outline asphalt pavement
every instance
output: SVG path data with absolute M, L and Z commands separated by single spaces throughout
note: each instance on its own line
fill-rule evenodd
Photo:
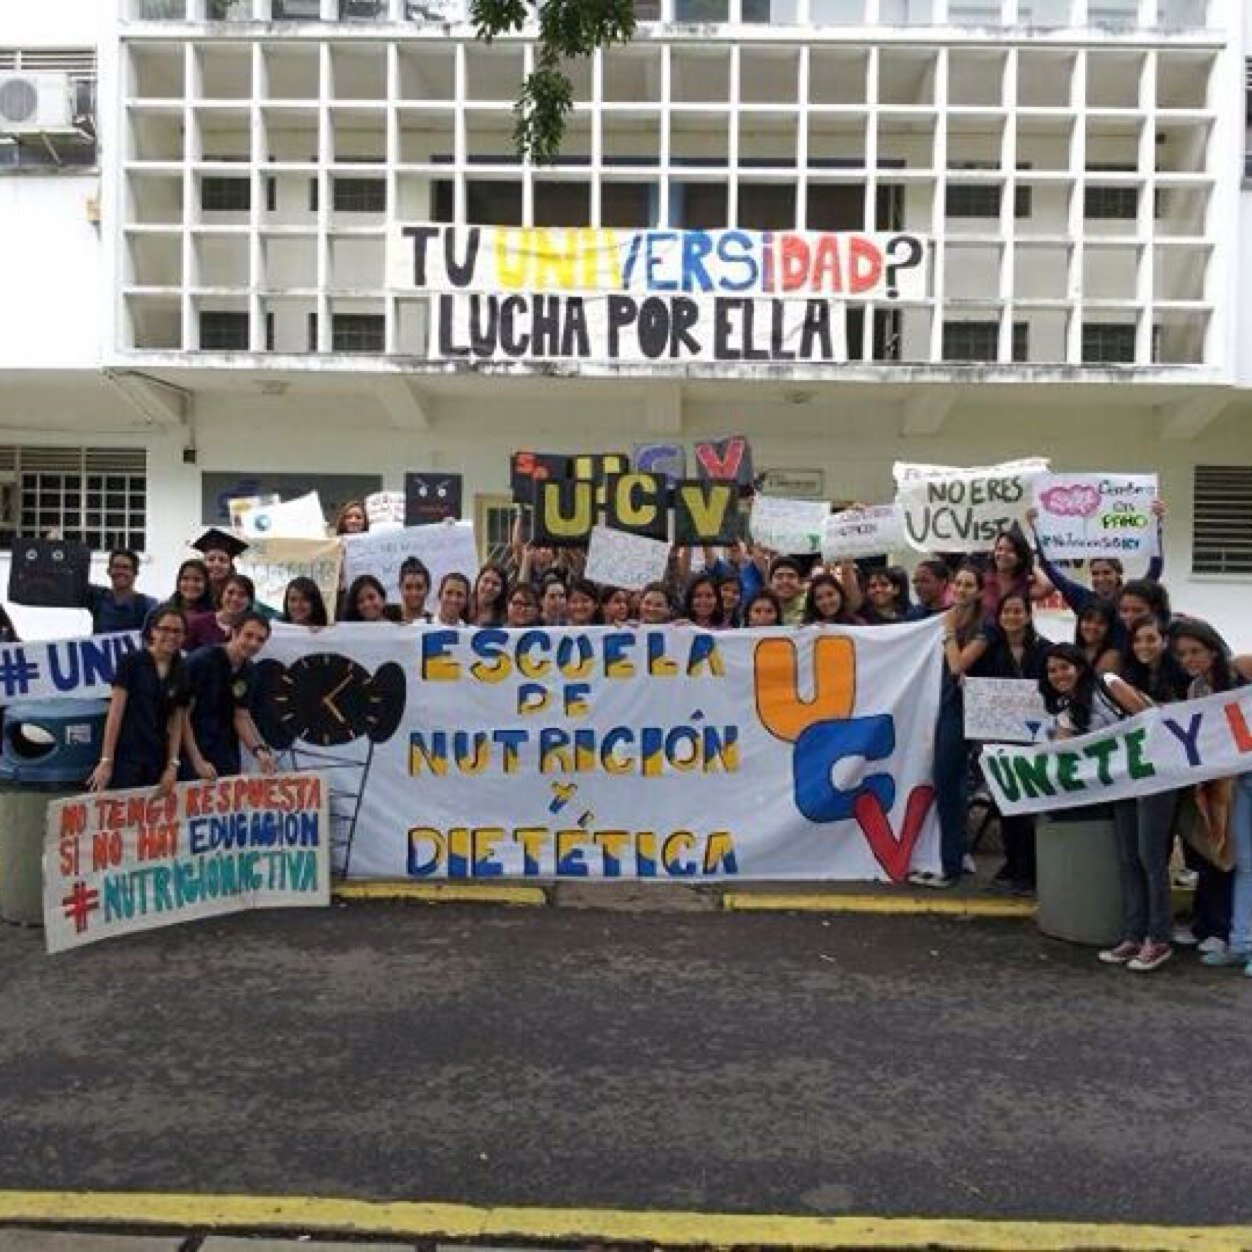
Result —
M 1146 977 L 1098 966 L 1091 951 L 1042 938 L 1029 922 L 909 917 L 648 913 L 356 903 L 319 911 L 255 914 L 140 935 L 48 958 L 39 932 L 0 926 L 0 1190 L 159 1191 L 720 1212 L 1069 1220 L 1210 1225 L 1252 1222 L 1252 978 L 1201 968 L 1191 954 Z

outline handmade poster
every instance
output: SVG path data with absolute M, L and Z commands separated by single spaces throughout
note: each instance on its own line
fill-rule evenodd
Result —
M 782 554 L 797 555 L 820 553 L 826 520 L 829 515 L 829 504 L 823 501 L 816 502 L 758 495 L 754 499 L 749 522 L 753 539 L 765 547 Z
M 682 444 L 667 442 L 641 443 L 634 446 L 631 459 L 633 467 L 640 472 L 654 474 L 664 478 L 671 485 L 686 477 L 686 449 Z
M 255 908 L 327 906 L 330 898 L 329 791 L 326 775 L 307 772 L 269 777 L 241 777 L 181 784 L 168 796 L 157 796 L 151 788 L 84 795 L 49 803 L 44 860 L 44 917 L 47 948 L 52 954 L 112 937 Z
M 669 485 L 662 477 L 640 472 L 629 472 L 610 479 L 604 486 L 605 517 L 608 527 L 655 540 L 669 540 Z
M 1213 779 L 1232 777 L 1252 770 L 1252 687 L 1243 687 L 1201 699 L 1152 707 L 1111 727 L 1082 736 L 1033 747 L 986 746 L 982 758 L 984 773 L 1001 813 L 1015 814 L 1102 804 L 1118 800 L 1189 787 Z
M 1159 554 L 1158 524 L 1151 508 L 1158 497 L 1158 479 L 1155 474 L 1137 475 L 1085 473 L 1081 474 L 1052 474 L 1040 475 L 1033 484 L 1037 516 L 1035 526 L 1040 549 L 1049 559 L 1150 558 Z
M 487 292 L 521 301 L 529 294 L 551 293 L 558 299 L 579 294 L 626 294 L 636 306 L 648 299 L 664 302 L 702 292 L 726 303 L 773 296 L 790 298 L 779 302 L 803 303 L 803 296 L 880 301 L 925 298 L 928 280 L 928 240 L 918 234 L 811 231 L 693 230 L 569 227 L 537 228 L 400 223 L 391 226 L 386 243 L 387 277 L 390 291 Z
M 965 737 L 970 740 L 1015 743 L 1033 743 L 1044 740 L 1052 719 L 1045 706 L 1036 681 L 1030 680 L 967 677 L 962 683 Z
M 138 631 L 106 634 L 64 640 L 0 644 L 0 705 L 19 699 L 52 700 L 66 698 L 85 699 L 109 697 L 119 657 L 142 646 Z
M 833 562 L 883 556 L 900 550 L 908 545 L 905 529 L 903 509 L 897 504 L 889 504 L 845 509 L 826 518 L 824 523 L 821 552 L 824 561 Z
M 673 489 L 674 513 L 674 542 L 680 546 L 723 546 L 735 543 L 743 536 L 743 515 L 740 511 L 738 486 L 732 481 L 717 481 L 690 479 L 676 483 Z
M 339 539 L 260 539 L 251 541 L 248 550 L 236 560 L 236 570 L 252 579 L 255 584 L 258 602 L 278 612 L 282 612 L 286 587 L 294 577 L 310 577 L 321 592 L 329 620 L 334 620 L 343 560 L 343 545 Z
M 596 501 L 597 487 L 593 482 L 568 478 L 564 479 L 543 479 L 535 481 L 531 535 L 534 544 L 553 547 L 579 546 L 585 542 L 600 515 L 600 508 Z
M 325 539 L 326 525 L 318 493 L 309 493 L 275 505 L 250 510 L 240 515 L 238 526 L 241 535 L 250 541 L 255 538 Z
M 400 529 L 407 524 L 405 520 L 406 502 L 405 493 L 393 491 L 381 491 L 372 493 L 365 498 L 364 504 L 370 530 Z
M 411 556 L 422 560 L 430 572 L 432 593 L 436 593 L 443 575 L 452 572 L 462 573 L 473 583 L 479 566 L 473 523 L 464 521 L 343 537 L 344 555 L 343 582 L 349 586 L 360 575 L 371 574 L 381 580 L 391 602 L 398 601 L 399 569 L 404 560 Z
M 667 572 L 670 549 L 669 543 L 596 525 L 592 530 L 589 542 L 585 576 L 591 581 L 607 586 L 638 590 L 653 582 L 662 581 Z
M 570 457 L 563 454 L 539 453 L 527 451 L 519 451 L 512 454 L 510 461 L 510 485 L 513 503 L 531 505 L 534 499 L 535 483 L 549 479 L 558 480 L 570 477 Z
M 715 481 L 734 481 L 742 491 L 751 491 L 754 481 L 754 471 L 751 446 L 746 436 L 735 435 L 727 437 L 695 442 L 694 453 L 698 476 L 703 479 Z
M 331 771 L 336 857 L 351 877 L 411 879 L 625 879 L 681 881 L 903 879 L 910 869 L 938 870 L 939 848 L 933 786 L 933 734 L 940 691 L 940 621 L 888 627 L 708 632 L 691 627 L 482 629 L 426 627 L 382 631 L 375 625 L 341 624 L 317 634 L 276 630 L 258 663 L 264 703 L 280 712 L 276 726 L 260 711 L 263 733 L 283 751 L 283 763 Z
M 910 543 L 919 551 L 967 552 L 989 550 L 998 533 L 1015 525 L 1025 528 L 1027 512 L 1033 502 L 1033 482 L 1049 468 L 1046 458 L 1031 458 L 993 466 L 964 468 L 896 462 L 894 470 L 898 502 L 904 510 L 906 531 Z
M 272 494 L 230 498 L 227 502 L 227 508 L 231 529 L 238 529 L 243 515 L 253 510 L 270 507 L 281 503 L 281 496 Z
M 406 472 L 405 479 L 403 525 L 408 526 L 427 525 L 461 517 L 463 502 L 463 477 L 460 473 L 428 472 Z
M 88 604 L 91 560 L 91 549 L 85 544 L 67 541 L 18 537 L 12 542 L 8 597 L 11 602 L 35 607 L 56 608 L 83 608 Z

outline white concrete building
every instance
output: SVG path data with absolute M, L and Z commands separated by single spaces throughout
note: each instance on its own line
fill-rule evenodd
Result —
M 507 518 L 508 452 L 627 450 L 637 440 L 747 433 L 760 470 L 802 471 L 833 501 L 885 499 L 896 459 L 968 464 L 1046 453 L 1058 468 L 1159 471 L 1169 508 L 1166 579 L 1180 607 L 1209 616 L 1252 647 L 1247 598 L 1252 569 L 1252 325 L 1238 297 L 1252 288 L 1242 154 L 1248 149 L 1244 69 L 1252 23 L 1236 0 L 641 0 L 636 41 L 571 69 L 578 97 L 560 160 L 539 168 L 514 156 L 512 103 L 535 54 L 526 37 L 478 43 L 459 0 L 124 0 L 122 9 L 79 0 L 49 10 L 0 16 L 0 217 L 6 282 L 0 290 L 0 527 L 5 535 L 53 525 L 100 546 L 129 540 L 151 557 L 142 585 L 166 592 L 188 536 L 227 494 L 312 484 L 331 502 L 370 485 L 399 487 L 405 469 L 463 469 L 482 535 L 498 538 Z M 397 223 L 908 231 L 930 240 L 924 295 L 848 306 L 847 363 L 471 364 L 427 356 L 428 296 L 388 286 L 386 229 Z M 6 80 L 43 73 L 64 76 L 37 101 L 48 124 L 5 121 Z M 94 120 L 53 101 L 99 62 Z

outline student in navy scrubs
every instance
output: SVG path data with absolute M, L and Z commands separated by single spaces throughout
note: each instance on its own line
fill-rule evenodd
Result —
M 256 672 L 253 660 L 270 638 L 271 626 L 261 614 L 247 611 L 235 624 L 228 642 L 200 650 L 186 662 L 191 704 L 183 735 L 184 756 L 183 777 L 209 779 L 242 773 L 241 744 L 258 759 L 263 773 L 274 772 L 273 756 L 256 727 L 249 711 L 256 690 Z
M 92 615 L 92 634 L 101 634 L 125 631 L 142 630 L 149 613 L 157 606 L 153 598 L 138 592 L 135 588 L 139 567 L 139 558 L 135 552 L 123 548 L 110 552 L 107 569 L 110 587 L 91 585 L 88 589 L 87 607 Z
M 105 727 L 101 759 L 87 782 L 91 790 L 99 791 L 156 786 L 161 793 L 170 791 L 176 780 L 188 693 L 185 666 L 180 653 L 188 628 L 181 609 L 167 605 L 154 609 L 143 629 L 144 648 L 122 655 L 117 664 Z

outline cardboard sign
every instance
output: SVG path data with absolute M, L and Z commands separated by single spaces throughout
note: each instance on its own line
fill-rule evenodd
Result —
M 751 445 L 745 436 L 736 435 L 728 437 L 698 442 L 693 447 L 699 477 L 706 480 L 719 481 L 733 481 L 743 490 L 752 490 L 754 475 Z
M 641 443 L 634 446 L 632 454 L 633 467 L 640 472 L 654 474 L 664 478 L 670 486 L 686 477 L 686 449 L 682 444 L 672 443 Z
M 399 570 L 404 560 L 411 556 L 421 559 L 430 571 L 432 593 L 436 592 L 443 575 L 457 571 L 473 581 L 479 567 L 473 523 L 464 521 L 343 537 L 344 557 L 344 582 L 348 587 L 362 574 L 372 574 L 380 580 L 391 602 L 398 600 Z
M 246 511 L 239 516 L 239 531 L 248 540 L 271 538 L 322 539 L 326 537 L 325 519 L 317 492 L 310 492 L 299 497 L 279 504 Z
M 823 501 L 815 502 L 757 495 L 754 500 L 750 520 L 751 534 L 757 542 L 779 553 L 790 555 L 808 555 L 820 552 L 825 524 L 829 514 L 829 505 Z
M 738 488 L 733 482 L 717 482 L 698 479 L 689 479 L 677 483 L 673 490 L 674 514 L 674 542 L 680 546 L 724 546 L 737 542 L 743 534 Z
M 904 509 L 908 541 L 919 551 L 972 552 L 989 550 L 999 532 L 1025 524 L 1025 516 L 1033 501 L 1032 483 L 1049 468 L 1046 458 L 1031 458 L 993 466 L 966 468 L 896 462 L 893 472 L 897 486 L 897 501 Z
M 513 452 L 510 461 L 510 485 L 513 503 L 529 505 L 533 503 L 536 483 L 540 481 L 567 479 L 570 475 L 570 458 L 563 454 L 538 453 L 527 451 Z
M 833 562 L 883 556 L 907 546 L 903 511 L 897 503 L 856 509 L 846 509 L 827 518 L 824 524 L 821 551 L 823 560 Z
M 325 774 L 303 773 L 260 777 L 234 777 L 179 785 L 168 797 L 157 797 L 151 788 L 78 796 L 49 803 L 44 858 L 44 921 L 48 952 L 55 953 L 112 937 L 260 907 L 326 907 L 330 901 L 329 787 Z
M 301 576 L 311 578 L 320 590 L 327 612 L 329 622 L 334 620 L 343 560 L 343 545 L 338 538 L 314 540 L 286 539 L 254 540 L 236 562 L 238 572 L 251 578 L 255 585 L 258 602 L 280 613 L 283 609 L 286 589 L 291 580 Z
M 389 491 L 379 491 L 371 494 L 365 498 L 364 504 L 370 530 L 401 528 L 405 523 L 405 493 Z
M 616 530 L 657 540 L 668 540 L 669 527 L 668 486 L 661 477 L 641 472 L 630 472 L 611 479 L 605 486 L 605 514 L 607 525 Z
M 614 530 L 604 526 L 595 526 L 591 533 L 585 572 L 588 579 L 600 585 L 638 590 L 653 582 L 664 580 L 667 569 L 670 548 L 668 543 Z
M 597 486 L 590 481 L 570 479 L 540 479 L 535 481 L 535 489 L 532 532 L 532 542 L 542 546 L 558 547 L 580 546 L 590 534 L 599 512 L 596 500 Z
M 85 544 L 58 540 L 15 538 L 12 547 L 8 599 L 14 603 L 37 607 L 56 608 L 82 608 L 88 604 L 91 556 L 91 551 Z
M 1157 475 L 1093 474 L 1043 474 L 1033 484 L 1037 515 L 1035 526 L 1040 549 L 1049 559 L 1078 559 L 1152 557 L 1159 553 L 1158 526 L 1152 507 L 1158 495 Z
M 964 726 L 966 738 L 977 741 L 1013 743 L 1030 743 L 1044 741 L 1051 720 L 1036 682 L 1029 680 L 966 677 L 962 686 L 964 697 Z
M 405 476 L 404 509 L 404 525 L 409 527 L 433 524 L 449 519 L 460 520 L 463 504 L 463 476 L 458 473 L 428 472 L 408 472 Z

